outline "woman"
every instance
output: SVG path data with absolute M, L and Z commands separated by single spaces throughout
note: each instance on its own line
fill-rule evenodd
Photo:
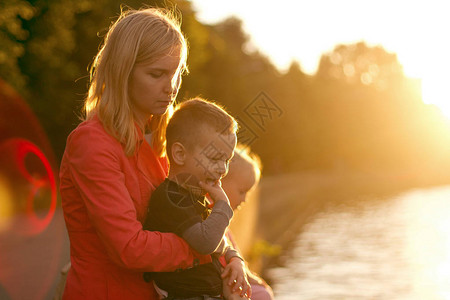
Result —
M 85 120 L 69 136 L 61 165 L 60 178 L 60 189 L 65 220 L 70 240 L 71 264 L 63 297 L 65 299 L 158 299 L 154 287 L 143 280 L 142 272 L 172 271 L 210 261 L 210 257 L 197 254 L 180 238 L 173 234 L 146 231 L 142 230 L 142 223 L 146 218 L 148 201 L 152 192 L 166 177 L 168 168 L 164 152 L 164 130 L 181 82 L 181 76 L 186 67 L 187 49 L 186 42 L 175 19 L 165 10 L 150 8 L 140 10 L 123 12 L 110 29 L 92 67 L 90 88 L 85 103 Z M 152 132 L 150 138 L 143 134 L 148 131 Z

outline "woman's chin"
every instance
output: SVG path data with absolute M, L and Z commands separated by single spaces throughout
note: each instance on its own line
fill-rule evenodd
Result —
M 166 113 L 168 110 L 170 106 L 171 105 L 161 105 L 156 107 L 152 110 L 151 114 L 156 116 L 160 116 Z
M 167 107 L 166 109 L 160 108 L 162 109 L 157 109 L 153 110 L 152 115 L 156 116 L 160 116 L 166 113 L 167 111 Z

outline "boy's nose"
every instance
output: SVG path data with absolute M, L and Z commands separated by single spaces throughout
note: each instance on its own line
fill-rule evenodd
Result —
M 228 170 L 226 165 L 224 164 L 218 164 L 217 170 L 216 170 L 218 174 L 219 174 L 221 178 L 225 177 L 225 174 L 226 176 Z

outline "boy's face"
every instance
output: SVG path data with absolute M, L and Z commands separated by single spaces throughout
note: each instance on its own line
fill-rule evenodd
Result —
M 198 181 L 202 181 L 207 184 L 212 185 L 222 179 L 228 171 L 229 162 L 233 155 L 237 139 L 235 134 L 222 134 L 204 125 L 198 134 L 199 137 L 198 142 L 192 149 L 186 149 L 185 163 L 182 168 L 183 173 L 192 175 L 196 180 L 195 184 L 198 184 Z
M 231 206 L 233 210 L 238 208 L 242 203 L 246 201 L 247 195 L 250 190 L 256 185 L 256 176 L 254 168 L 251 164 L 245 163 L 239 161 L 235 164 L 243 163 L 240 165 L 233 165 L 233 162 L 231 167 L 230 174 L 225 177 L 222 181 L 222 186 L 229 199 Z

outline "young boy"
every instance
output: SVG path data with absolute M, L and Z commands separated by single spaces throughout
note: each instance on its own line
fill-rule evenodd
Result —
M 234 155 L 230 163 L 228 175 L 222 179 L 222 186 L 229 198 L 230 203 L 233 210 L 239 209 L 241 204 L 247 200 L 247 196 L 258 184 L 260 180 L 262 165 L 259 157 L 243 145 L 237 145 Z M 252 291 L 252 300 L 273 300 L 274 298 L 273 292 L 270 286 L 261 278 L 255 273 L 247 269 L 247 275 Z M 231 231 L 227 230 L 226 236 L 233 246 L 234 248 L 239 249 L 238 248 L 233 239 Z
M 229 246 L 223 238 L 233 213 L 227 196 L 221 187 L 221 179 L 225 176 L 236 145 L 237 122 L 219 106 L 205 100 L 197 98 L 180 103 L 169 122 L 166 132 L 167 146 L 167 155 L 170 166 L 168 177 L 153 193 L 149 204 L 147 220 L 143 229 L 165 232 L 173 232 L 185 239 L 191 247 L 202 254 L 212 254 L 212 263 L 195 266 L 190 269 L 173 272 L 153 272 L 144 274 L 146 280 L 153 279 L 156 287 L 162 295 L 170 299 L 178 299 L 209 296 L 204 299 L 221 299 L 221 293 L 228 299 L 241 299 L 240 296 L 251 295 L 251 289 L 246 276 L 243 260 L 236 251 Z M 224 254 L 228 264 L 223 272 L 218 257 Z M 208 193 L 214 204 L 212 211 L 204 194 Z M 231 275 L 222 282 L 221 274 Z M 231 293 L 236 290 L 240 295 Z
M 226 177 L 222 181 L 222 186 L 228 196 L 232 210 L 238 209 L 242 203 L 246 201 L 248 192 L 249 193 L 258 185 L 261 174 L 261 165 L 260 158 L 249 150 L 245 145 L 237 145 L 232 159 L 230 163 L 229 170 Z

